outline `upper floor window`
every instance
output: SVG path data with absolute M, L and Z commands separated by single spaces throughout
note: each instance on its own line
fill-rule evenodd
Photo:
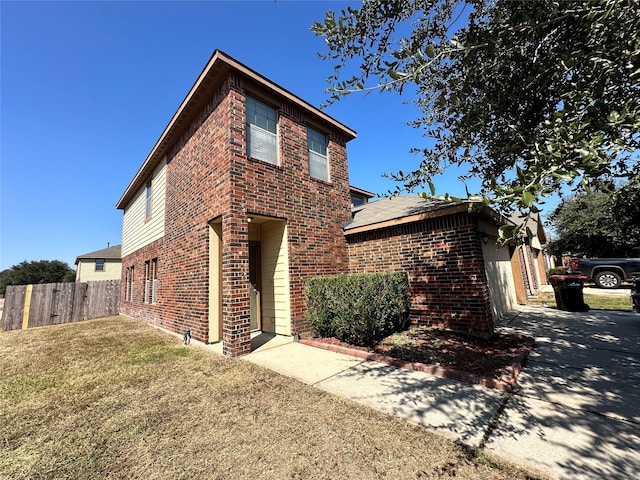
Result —
M 95 262 L 95 271 L 104 271 L 105 261 L 104 259 L 96 259 Z
M 329 173 L 327 151 L 327 143 L 326 136 L 310 128 L 307 128 L 308 157 L 309 161 L 309 172 L 312 177 L 327 181 L 329 180 Z
M 246 97 L 247 137 L 247 156 L 278 165 L 277 146 L 277 114 L 276 110 L 250 97 Z
M 153 181 L 149 180 L 146 185 L 145 200 L 146 198 L 145 211 L 145 219 L 147 219 L 151 218 L 152 210 L 152 182 Z

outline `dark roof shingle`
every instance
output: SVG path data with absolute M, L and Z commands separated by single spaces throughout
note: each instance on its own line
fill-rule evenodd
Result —
M 352 211 L 352 219 L 344 225 L 343 229 L 347 232 L 354 229 L 389 221 L 450 208 L 459 205 L 452 202 L 434 199 L 427 199 L 417 196 L 392 196 L 394 197 L 385 198 L 356 207 Z
M 121 259 L 121 245 L 116 245 L 104 249 L 92 252 L 78 256 L 75 263 L 77 264 L 79 260 L 84 259 Z

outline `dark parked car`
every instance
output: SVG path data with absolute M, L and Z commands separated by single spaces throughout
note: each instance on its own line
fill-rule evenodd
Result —
M 631 291 L 631 298 L 633 306 L 633 310 L 638 313 L 640 313 L 640 276 L 636 276 L 632 284 Z
M 631 281 L 636 276 L 640 275 L 640 258 L 593 258 L 591 259 L 573 259 L 571 267 L 574 272 L 580 272 L 593 280 L 598 287 L 603 288 L 619 288 L 623 280 Z

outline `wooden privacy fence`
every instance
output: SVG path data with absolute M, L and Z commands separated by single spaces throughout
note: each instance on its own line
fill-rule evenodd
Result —
M 62 324 L 103 317 L 117 315 L 119 310 L 120 296 L 120 280 L 105 280 L 82 283 L 58 283 L 15 286 L 7 286 L 4 306 L 2 314 L 2 331 L 14 330 L 40 326 Z

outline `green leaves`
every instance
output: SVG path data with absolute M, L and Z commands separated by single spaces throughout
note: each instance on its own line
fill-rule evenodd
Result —
M 429 45 L 425 48 L 425 52 L 426 54 L 429 58 L 433 58 L 435 55 L 435 51 L 433 47 Z
M 432 197 L 436 193 L 431 177 L 450 165 L 467 166 L 470 175 L 482 179 L 481 198 L 500 211 L 538 212 L 548 196 L 568 186 L 584 192 L 602 180 L 626 180 L 633 184 L 640 183 L 639 163 L 640 139 L 640 42 L 634 32 L 640 31 L 640 13 L 635 0 L 587 0 L 576 2 L 469 0 L 468 23 L 458 23 L 458 0 L 436 0 L 427 4 L 397 0 L 372 0 L 344 13 L 338 21 L 327 15 L 320 33 L 325 36 L 329 50 L 325 55 L 341 66 L 354 61 L 358 72 L 348 81 L 331 80 L 335 100 L 353 91 L 377 89 L 402 93 L 407 84 L 416 87 L 421 117 L 410 124 L 436 143 L 420 150 L 423 159 L 414 171 L 392 176 L 407 190 L 427 185 Z M 377 85 L 363 88 L 373 78 Z
M 435 186 L 433 183 L 429 178 L 427 181 L 427 183 L 432 197 L 433 195 L 434 197 L 436 190 Z
M 521 201 L 523 205 L 529 208 L 531 207 L 533 203 L 536 199 L 536 197 L 533 193 L 529 191 L 525 191 L 522 196 Z
M 6 290 L 6 285 L 21 285 L 47 283 L 57 283 L 62 282 L 75 281 L 75 271 L 69 267 L 67 263 L 57 260 L 41 260 L 39 261 L 24 261 L 7 269 L 0 272 L 0 294 L 4 294 Z

